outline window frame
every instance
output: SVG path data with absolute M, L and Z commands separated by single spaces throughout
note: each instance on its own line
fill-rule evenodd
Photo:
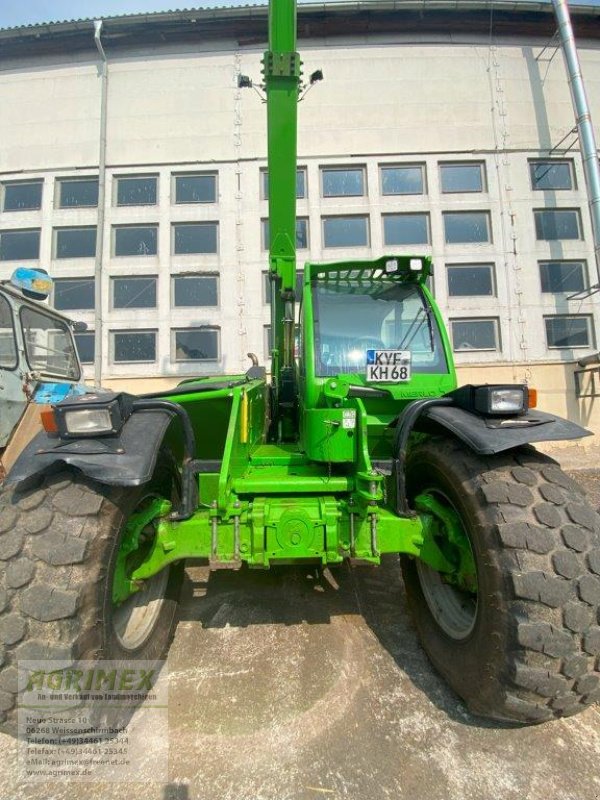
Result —
M 495 262 L 478 262 L 467 263 L 469 262 L 445 263 L 446 273 L 446 285 L 448 298 L 467 298 L 471 297 L 478 298 L 494 298 L 498 297 L 497 290 L 496 267 Z M 452 294 L 450 284 L 450 269 L 473 269 L 478 267 L 483 268 L 489 268 L 490 280 L 492 290 L 491 294 Z
M 461 246 L 468 244 L 469 245 L 487 246 L 494 243 L 492 218 L 490 209 L 479 209 L 475 210 L 471 209 L 469 210 L 446 210 L 442 212 L 442 219 L 444 242 L 446 246 L 452 246 L 456 245 Z M 446 220 L 451 216 L 465 216 L 475 214 L 481 214 L 485 216 L 488 236 L 486 240 L 467 241 L 463 240 L 459 241 L 448 241 L 446 226 Z
M 119 275 L 112 274 L 109 278 L 110 282 L 110 311 L 120 312 L 129 310 L 136 311 L 149 311 L 158 309 L 158 282 L 159 276 L 156 274 L 143 275 L 145 274 Z M 115 301 L 115 292 L 116 282 L 121 280 L 130 281 L 153 280 L 155 292 L 154 302 L 154 306 L 116 306 Z
M 595 343 L 593 317 L 591 313 L 587 314 L 567 313 L 565 314 L 544 314 L 543 317 L 546 342 L 546 346 L 548 350 L 574 350 L 591 349 L 595 347 Z M 586 345 L 551 345 L 548 336 L 548 322 L 557 319 L 569 319 L 568 318 L 582 319 L 586 321 L 587 336 L 588 340 Z
M 534 226 L 536 242 L 550 242 L 563 241 L 578 242 L 585 241 L 583 227 L 583 222 L 580 208 L 576 207 L 555 207 L 551 208 L 533 208 L 534 220 Z M 577 237 L 565 237 L 549 239 L 550 238 L 539 238 L 538 234 L 537 215 L 548 212 L 557 213 L 564 212 L 574 213 L 577 223 L 578 233 Z
M 576 174 L 573 159 L 541 159 L 529 159 L 528 161 L 530 184 L 531 191 L 538 192 L 548 191 L 552 192 L 559 191 L 576 191 L 577 187 Z M 550 188 L 534 186 L 533 171 L 534 167 L 540 164 L 566 164 L 568 168 L 571 184 L 569 188 L 558 187 Z
M 270 307 L 271 305 L 271 298 L 269 297 L 270 281 L 270 270 L 262 270 L 262 291 L 263 305 Z M 296 269 L 296 302 L 301 302 L 304 283 L 304 268 Z
M 95 280 L 94 276 L 66 276 L 54 278 L 52 293 L 52 301 L 54 309 L 61 312 L 80 311 L 95 311 Z M 88 282 L 92 284 L 93 303 L 90 307 L 82 306 L 67 308 L 61 308 L 56 306 L 56 289 L 57 285 L 75 282 Z
M 112 203 L 114 207 L 119 208 L 152 207 L 159 205 L 159 173 L 144 173 L 142 174 L 135 174 L 117 175 L 113 176 Z M 119 194 L 119 185 L 121 181 L 128 181 L 139 180 L 154 180 L 155 184 L 155 202 L 120 203 L 118 198 Z
M 309 195 L 308 188 L 308 171 L 306 166 L 298 166 L 296 170 L 296 200 L 307 200 Z M 267 180 L 268 172 L 268 167 L 264 166 L 259 168 L 259 179 L 260 185 L 259 190 L 259 194 L 261 201 L 268 201 L 268 184 Z M 304 175 L 304 195 L 297 195 L 297 188 L 298 174 L 301 173 Z
M 185 273 L 176 273 L 171 275 L 171 287 L 170 306 L 171 310 L 179 309 L 202 308 L 220 308 L 221 301 L 220 286 L 220 272 L 205 272 L 189 273 Z M 208 279 L 211 278 L 215 280 L 217 301 L 215 305 L 211 304 L 195 305 L 177 305 L 175 301 L 175 284 L 178 279 Z
M 431 247 L 431 216 L 429 211 L 403 211 L 401 212 L 388 212 L 382 213 L 382 225 L 383 243 L 384 247 L 412 247 L 417 245 Z M 396 243 L 388 242 L 386 236 L 386 220 L 393 217 L 425 217 L 426 239 L 423 243 L 418 241 L 403 243 Z
M 159 250 L 159 223 L 128 223 L 124 224 L 111 224 L 111 258 L 157 258 Z M 148 254 L 139 254 L 133 253 L 121 254 L 117 254 L 116 250 L 117 244 L 117 232 L 124 229 L 154 229 L 156 232 L 156 252 Z
M 319 165 L 320 187 L 321 198 L 326 200 L 338 198 L 355 198 L 359 197 L 368 198 L 368 190 L 366 165 Z M 326 172 L 360 172 L 362 175 L 362 192 L 350 194 L 325 194 L 324 189 L 324 177 Z
M 502 346 L 500 325 L 500 321 L 499 317 L 482 316 L 468 317 L 449 317 L 450 339 L 453 353 L 463 354 L 466 353 L 502 353 Z M 462 323 L 469 322 L 492 322 L 494 327 L 495 335 L 495 348 L 474 348 L 456 349 L 454 341 L 454 332 L 453 325 L 458 322 Z
M 488 193 L 488 188 L 486 164 L 485 160 L 477 161 L 467 161 L 459 160 L 455 161 L 438 161 L 440 195 L 484 194 Z M 444 185 L 443 176 L 445 167 L 473 168 L 478 167 L 481 180 L 481 189 L 458 189 L 448 190 L 444 189 Z
M 310 231 L 309 216 L 296 216 L 296 227 L 300 223 L 305 223 L 306 231 L 306 246 L 298 246 L 297 241 L 297 228 L 296 231 L 296 237 L 295 246 L 296 250 L 306 250 L 310 249 Z M 261 251 L 268 252 L 270 245 L 270 235 L 269 238 L 269 244 L 267 247 L 266 238 L 266 227 L 269 222 L 269 218 L 261 217 L 261 232 L 260 236 L 261 240 Z
M 327 249 L 338 250 L 347 248 L 362 247 L 371 247 L 371 236 L 370 213 L 349 214 L 326 214 L 321 216 L 322 249 Z M 360 244 L 326 245 L 325 229 L 326 221 L 333 219 L 348 219 L 351 218 L 358 218 L 366 220 L 366 244 Z
M 91 259 L 96 257 L 98 229 L 96 225 L 73 225 L 69 226 L 57 226 L 52 229 L 52 260 L 64 261 L 78 259 Z M 87 255 L 78 255 L 58 256 L 58 245 L 59 233 L 69 231 L 83 231 L 81 230 L 95 231 L 94 253 Z
M 30 256 L 17 256 L 16 258 L 4 259 L 0 258 L 0 263 L 5 262 L 11 262 L 24 260 L 29 261 L 40 261 L 41 237 L 41 227 L 34 227 L 32 228 L 9 228 L 0 230 L 0 252 L 2 248 L 1 240 L 6 234 L 10 235 L 13 234 L 38 232 L 38 251 L 36 257 Z
M 193 172 L 180 172 L 172 173 L 171 177 L 172 201 L 172 205 L 181 206 L 213 205 L 219 202 L 219 171 L 195 171 Z M 201 200 L 195 201 L 191 200 L 181 201 L 177 201 L 177 181 L 181 178 L 214 178 L 214 200 Z
M 220 256 L 220 225 L 218 220 L 211 220 L 187 221 L 179 221 L 171 222 L 171 257 L 187 257 L 210 256 Z M 193 226 L 205 228 L 209 226 L 214 226 L 215 230 L 215 250 L 206 251 L 180 252 L 176 252 L 176 231 L 178 227 L 182 228 L 187 227 L 189 228 Z
M 427 170 L 427 166 L 426 162 L 416 162 L 412 163 L 379 163 L 379 188 L 381 197 L 387 197 L 426 196 L 428 193 Z M 383 174 L 386 169 L 419 169 L 421 176 L 421 191 L 415 192 L 384 192 L 384 185 Z
M 44 186 L 44 178 L 39 178 L 37 179 L 11 180 L 2 181 L 2 206 L 1 204 L 2 213 L 14 214 L 15 213 L 25 213 L 39 211 L 42 209 Z M 20 209 L 19 208 L 11 209 L 6 209 L 6 189 L 15 186 L 22 186 L 25 185 L 40 185 L 40 201 L 38 206 Z
M 109 330 L 110 340 L 110 354 L 111 364 L 115 365 L 132 364 L 148 364 L 157 363 L 158 359 L 158 328 L 122 329 L 118 328 Z M 137 334 L 153 334 L 154 338 L 154 358 L 149 360 L 117 360 L 115 355 L 116 335 L 135 335 Z
M 11 367 L 0 363 L 0 370 L 11 371 L 15 371 L 19 362 L 19 353 L 13 308 L 7 297 L 0 293 L 0 304 L 5 302 L 8 310 L 8 315 L 10 319 L 14 352 L 14 363 Z
M 75 209 L 93 209 L 98 207 L 98 195 L 94 204 L 63 205 L 62 200 L 62 188 L 64 184 L 71 183 L 82 183 L 95 181 L 99 188 L 99 176 L 75 176 L 71 177 L 57 177 L 55 180 L 55 208 L 68 211 Z
M 74 332 L 73 335 L 77 351 L 77 354 L 80 361 L 82 367 L 83 367 L 95 364 L 96 346 L 96 341 L 95 330 L 85 330 L 87 331 Z M 83 361 L 80 354 L 78 344 L 78 337 L 83 337 L 85 336 L 91 336 L 93 340 L 93 359 L 90 361 Z
M 171 363 L 178 364 L 213 363 L 217 363 L 221 361 L 222 357 L 221 334 L 221 327 L 218 325 L 206 324 L 208 325 L 197 325 L 186 327 L 181 326 L 171 328 Z M 207 331 L 216 332 L 217 350 L 217 356 L 213 358 L 193 359 L 188 358 L 180 359 L 176 358 L 177 344 L 177 333 L 185 333 L 194 332 L 196 331 Z
M 538 273 L 540 281 L 540 290 L 543 295 L 551 295 L 549 296 L 576 294 L 587 291 L 590 286 L 587 261 L 584 257 L 580 259 L 542 259 L 538 260 Z M 542 267 L 557 263 L 567 265 L 580 265 L 582 281 L 583 285 L 581 289 L 576 290 L 566 289 L 558 291 L 550 291 L 543 288 L 544 283 L 542 273 Z
M 59 375 L 55 372 L 41 370 L 32 364 L 30 346 L 26 333 L 26 324 L 24 320 L 25 314 L 36 314 L 51 320 L 56 323 L 62 323 L 65 327 L 65 334 L 67 338 L 71 338 L 74 345 L 77 358 L 79 358 L 72 331 L 66 319 L 58 319 L 52 314 L 50 309 L 35 307 L 25 304 L 19 308 L 19 320 L 21 327 L 21 335 L 23 342 L 26 361 L 30 371 L 37 372 L 43 376 L 56 377 L 77 382 L 81 379 L 82 375 L 80 362 L 77 363 L 77 371 L 68 376 L 63 375 Z

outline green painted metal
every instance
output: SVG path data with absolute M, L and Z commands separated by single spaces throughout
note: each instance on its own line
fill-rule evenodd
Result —
M 189 415 L 196 438 L 196 459 L 211 464 L 197 473 L 198 506 L 191 518 L 176 522 L 168 516 L 169 502 L 149 504 L 129 521 L 117 565 L 113 599 L 120 602 L 168 564 L 187 558 L 206 558 L 213 568 L 248 566 L 255 568 L 308 561 L 331 565 L 351 557 L 377 564 L 384 553 L 403 553 L 419 558 L 461 586 L 477 586 L 472 554 L 457 515 L 430 493 L 418 499 L 417 514 L 400 517 L 394 512 L 394 479 L 373 465 L 393 457 L 394 422 L 407 404 L 421 398 L 441 396 L 457 387 L 452 351 L 439 309 L 427 287 L 432 261 L 427 257 L 392 254 L 369 260 L 305 265 L 298 355 L 294 344 L 297 104 L 301 81 L 301 63 L 296 48 L 296 9 L 294 0 L 270 0 L 269 45 L 263 59 L 264 84 L 267 98 L 270 246 L 269 265 L 273 285 L 272 310 L 273 349 L 271 381 L 233 376 L 223 389 L 223 376 L 187 379 L 169 400 L 179 403 Z M 373 345 L 362 344 L 356 368 L 323 365 L 323 339 L 337 336 L 319 305 L 327 293 L 339 293 L 342 310 L 364 342 L 373 338 L 373 316 L 365 312 L 354 316 L 352 308 L 385 308 L 380 337 L 389 329 L 414 352 L 413 373 L 407 382 L 378 384 L 379 395 L 355 392 L 369 387 L 366 375 L 366 350 Z M 181 433 L 175 420 L 164 443 L 181 459 Z M 157 534 L 141 548 L 141 533 L 151 521 Z M 410 345 L 420 330 L 424 345 Z M 428 347 L 430 362 L 418 362 Z M 415 433 L 408 446 L 424 435 Z
M 116 558 L 112 588 L 112 600 L 114 605 L 119 605 L 130 596 L 140 590 L 143 585 L 132 577 L 132 572 L 135 567 L 136 555 L 139 562 L 143 559 L 144 553 L 139 551 L 143 548 L 142 536 L 145 529 L 156 519 L 169 513 L 171 507 L 171 503 L 159 497 L 150 497 L 144 499 L 135 511 L 130 516 L 125 526 Z
M 431 535 L 427 537 L 424 549 L 419 556 L 435 569 L 446 574 L 448 581 L 463 589 L 473 592 L 477 592 L 477 577 L 475 561 L 470 541 L 459 515 L 449 502 L 433 493 L 425 492 L 415 497 L 415 509 L 430 516 Z
M 274 0 L 269 6 L 269 49 L 264 53 L 263 64 L 264 82 L 267 99 L 268 159 L 270 249 L 270 274 L 273 287 L 271 307 L 273 342 L 272 365 L 275 417 L 280 438 L 289 440 L 295 438 L 294 405 L 296 390 L 296 372 L 294 352 L 296 265 L 296 192 L 297 108 L 300 85 L 301 64 L 299 55 L 296 51 L 296 0 Z

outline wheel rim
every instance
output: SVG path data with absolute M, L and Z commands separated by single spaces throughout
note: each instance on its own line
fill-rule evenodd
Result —
M 441 629 L 451 638 L 458 641 L 467 639 L 473 631 L 477 620 L 478 600 L 477 591 L 468 591 L 449 582 L 452 576 L 446 575 L 432 568 L 421 560 L 417 560 L 416 567 L 420 584 L 425 600 L 434 619 Z M 454 506 L 445 494 L 437 489 L 428 489 L 423 494 L 427 495 L 444 504 L 447 509 L 451 509 L 461 523 L 463 541 L 462 546 L 467 547 L 473 557 L 473 552 L 461 518 Z M 445 545 L 451 544 L 447 540 Z
M 453 639 L 458 640 L 466 639 L 472 632 L 475 626 L 477 615 L 477 596 L 460 590 L 444 582 L 440 573 L 432 569 L 421 561 L 417 561 L 417 570 L 422 591 L 433 617 L 445 633 Z
M 165 600 L 169 574 L 169 568 L 165 568 L 146 582 L 143 590 L 131 596 L 119 606 L 114 609 L 112 619 L 114 633 L 121 646 L 127 650 L 134 650 L 142 646 L 152 633 L 160 615 Z
M 161 513 L 165 501 L 155 495 L 149 495 L 141 499 L 129 517 L 122 535 L 112 580 L 113 604 L 111 619 L 114 633 L 121 647 L 126 650 L 133 651 L 143 646 L 152 634 L 159 618 L 166 599 L 170 568 L 167 567 L 141 584 L 130 579 L 135 569 L 151 551 L 156 533 L 153 520 Z

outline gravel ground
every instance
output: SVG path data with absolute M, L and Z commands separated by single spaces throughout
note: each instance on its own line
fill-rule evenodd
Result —
M 490 723 L 472 716 L 433 670 L 419 646 L 407 612 L 397 559 L 389 558 L 381 568 L 347 567 L 319 576 L 307 569 L 207 573 L 206 567 L 189 566 L 182 614 L 169 657 L 170 685 L 169 720 L 169 781 L 153 782 L 151 757 L 142 773 L 130 775 L 131 783 L 24 783 L 18 779 L 15 741 L 0 735 L 0 797 L 77 800 L 133 797 L 142 792 L 146 800 L 337 800 L 421 799 L 504 800 L 600 800 L 600 710 L 597 706 L 572 719 L 526 728 Z M 585 487 L 595 508 L 600 504 L 600 473 L 588 471 L 573 474 Z M 150 753 L 153 730 L 147 732 Z

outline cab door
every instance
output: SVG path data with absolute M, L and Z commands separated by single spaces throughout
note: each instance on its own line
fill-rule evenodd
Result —
M 0 448 L 4 448 L 27 406 L 27 399 L 22 388 L 24 376 L 20 367 L 19 348 L 13 310 L 9 299 L 0 292 Z

